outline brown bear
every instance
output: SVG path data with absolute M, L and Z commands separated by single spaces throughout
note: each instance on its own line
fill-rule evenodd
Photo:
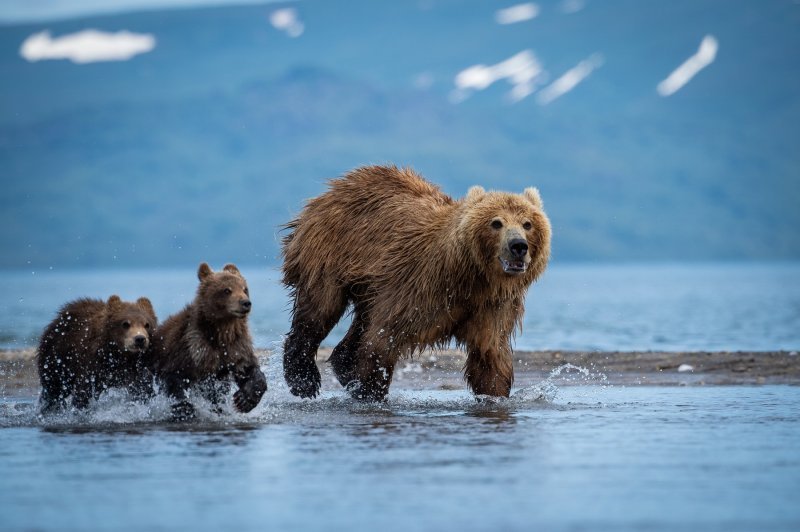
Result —
M 150 301 L 146 298 L 140 298 L 135 303 L 123 302 L 118 295 L 113 295 L 106 301 L 84 298 L 66 304 L 60 309 L 56 318 L 45 328 L 38 347 L 37 360 L 41 386 L 40 404 L 43 412 L 66 406 L 67 397 L 72 396 L 72 404 L 79 409 L 84 409 L 92 398 L 97 399 L 102 391 L 112 386 L 125 386 L 139 397 L 149 394 L 151 378 L 146 368 L 145 354 L 150 344 L 152 332 L 158 323 Z
M 163 384 L 167 393 L 179 402 L 172 407 L 175 419 L 187 419 L 194 416 L 194 408 L 185 395 L 189 387 L 197 385 L 203 393 L 215 406 L 230 389 L 230 377 L 236 382 L 238 389 L 233 396 L 234 406 L 239 412 L 249 412 L 258 404 L 267 388 L 266 378 L 260 369 L 246 321 L 252 307 L 247 282 L 234 264 L 227 264 L 221 272 L 214 273 L 207 263 L 201 263 L 197 274 L 200 282 L 194 301 L 178 313 L 170 317 L 154 332 L 152 354 L 152 368 L 159 382 Z
M 292 324 L 284 345 L 284 375 L 292 393 L 305 398 L 318 395 L 321 377 L 314 361 L 318 347 L 351 303 L 353 308 L 352 326 L 328 359 L 340 383 L 359 399 L 380 400 L 387 394 L 397 358 L 428 347 L 444 347 L 453 339 L 468 352 L 463 375 L 474 393 L 508 397 L 513 379 L 510 339 L 521 322 L 527 289 L 543 272 L 549 259 L 551 230 L 537 189 L 528 187 L 521 195 L 471 188 L 464 200 L 454 200 L 410 169 L 368 165 L 332 181 L 328 192 L 309 201 L 298 217 L 285 226 L 291 231 L 282 241 L 283 281 L 293 295 Z

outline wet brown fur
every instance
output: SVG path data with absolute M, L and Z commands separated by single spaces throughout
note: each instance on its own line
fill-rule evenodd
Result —
M 537 190 L 529 188 L 522 194 L 488 192 L 474 186 L 463 200 L 454 200 L 411 170 L 374 166 L 359 168 L 331 182 L 329 191 L 309 201 L 300 216 L 285 226 L 291 231 L 283 240 L 283 282 L 291 289 L 294 300 L 292 326 L 284 348 L 284 373 L 293 394 L 311 398 L 319 392 L 320 380 L 314 361 L 317 348 L 351 303 L 354 311 L 352 326 L 329 359 L 338 378 L 357 398 L 382 399 L 388 391 L 395 363 L 401 357 L 427 347 L 444 347 L 452 338 L 468 352 L 464 376 L 474 393 L 508 397 L 513 379 L 510 341 L 523 316 L 526 290 L 543 272 L 549 259 L 551 230 Z M 505 274 L 498 257 L 507 255 L 510 238 L 519 236 L 528 244 L 525 273 Z M 501 230 L 491 226 L 493 220 L 500 220 Z
M 239 411 L 248 412 L 257 405 L 266 389 L 266 380 L 260 369 L 254 350 L 247 321 L 250 306 L 249 291 L 245 280 L 235 265 L 229 264 L 216 274 L 205 262 L 198 269 L 199 285 L 195 299 L 180 312 L 168 318 L 155 332 L 153 342 L 152 366 L 157 377 L 169 395 L 179 400 L 177 407 L 181 417 L 191 417 L 193 409 L 186 399 L 185 391 L 190 387 L 201 384 L 209 399 L 215 404 L 228 392 L 230 377 L 236 382 L 239 389 L 234 395 L 234 405 Z
M 37 352 L 37 363 L 42 390 L 40 400 L 43 412 L 66 406 L 68 397 L 72 396 L 72 404 L 78 408 L 85 408 L 92 398 L 97 399 L 102 391 L 110 387 L 124 386 L 136 394 L 147 393 L 150 377 L 145 367 L 145 353 L 150 343 L 150 336 L 158 323 L 150 301 L 146 298 L 140 298 L 134 303 L 124 302 L 115 294 L 106 301 L 84 298 L 65 304 L 59 311 L 57 317 L 44 329 Z M 135 344 L 137 336 L 141 345 Z

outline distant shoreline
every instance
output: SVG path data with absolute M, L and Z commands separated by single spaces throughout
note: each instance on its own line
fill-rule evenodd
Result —
M 661 352 L 657 351 L 619 352 L 615 351 L 603 352 L 550 350 L 546 351 L 518 351 L 514 352 L 515 388 L 531 385 L 551 377 L 554 383 L 560 385 L 656 385 L 660 386 L 709 385 L 750 385 L 773 384 L 800 385 L 800 356 L 797 351 L 743 352 Z M 455 349 L 433 352 L 425 352 L 410 359 L 404 359 L 398 364 L 393 381 L 392 389 L 466 389 L 461 372 L 466 354 Z M 38 395 L 39 383 L 34 357 L 35 349 L 0 350 L 0 398 Z M 318 364 L 323 375 L 323 389 L 332 390 L 341 389 L 326 362 L 332 349 L 322 347 L 317 355 Z M 261 349 L 257 351 L 263 363 L 270 357 L 275 356 L 275 352 Z

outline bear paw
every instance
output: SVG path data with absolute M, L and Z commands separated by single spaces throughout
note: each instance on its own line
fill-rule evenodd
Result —
M 304 398 L 315 398 L 319 393 L 321 385 L 321 377 L 318 369 L 313 361 L 311 361 L 312 366 L 299 370 L 297 369 L 293 372 L 286 372 L 285 377 L 291 393 L 296 396 Z

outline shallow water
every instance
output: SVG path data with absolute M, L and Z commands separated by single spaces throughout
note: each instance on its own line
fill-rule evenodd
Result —
M 558 385 L 548 381 L 518 392 L 509 400 L 479 403 L 464 391 L 392 391 L 389 402 L 380 405 L 355 403 L 339 392 L 326 392 L 320 401 L 303 401 L 290 397 L 282 386 L 272 388 L 261 405 L 250 415 L 202 413 L 200 422 L 176 425 L 166 421 L 167 406 L 159 397 L 146 407 L 132 407 L 113 394 L 85 415 L 38 419 L 31 398 L 6 398 L 0 405 L 0 496 L 2 529 L 141 529 L 382 530 L 583 530 L 587 529 L 648 530 L 798 530 L 800 521 L 800 388 L 783 386 L 741 387 L 631 387 L 592 385 Z
M 683 351 L 688 350 L 735 351 L 800 350 L 800 264 L 709 264 L 615 265 L 553 264 L 528 293 L 523 330 L 516 337 L 516 349 L 637 350 Z M 0 272 L 0 290 L 4 295 L 4 304 L 0 308 L 0 349 L 34 346 L 40 333 L 64 302 L 83 296 L 106 298 L 114 292 L 129 300 L 148 295 L 162 320 L 192 300 L 197 283 L 194 269 L 178 270 L 125 270 Z M 283 335 L 288 331 L 290 302 L 286 291 L 280 286 L 278 271 L 264 267 L 241 268 L 249 282 L 254 307 L 250 320 L 256 346 L 267 348 L 281 345 Z M 348 319 L 343 319 L 323 344 L 333 346 L 347 330 Z

